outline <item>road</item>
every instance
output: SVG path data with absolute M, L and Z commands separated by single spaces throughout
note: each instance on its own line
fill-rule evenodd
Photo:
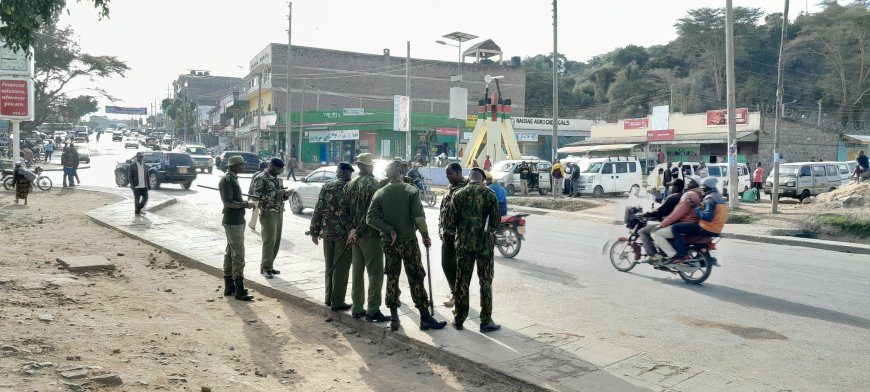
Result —
M 602 252 L 606 242 L 625 232 L 620 226 L 535 215 L 529 217 L 527 240 L 516 259 L 497 257 L 494 287 L 494 319 L 508 324 L 512 318 L 531 319 L 582 336 L 597 338 L 679 364 L 709 369 L 760 385 L 759 389 L 826 390 L 863 390 L 870 381 L 866 350 L 870 335 L 870 263 L 866 256 L 724 239 L 716 252 L 722 266 L 701 286 L 684 284 L 679 277 L 640 265 L 628 274 L 614 270 Z M 197 226 L 221 220 L 217 192 L 195 187 L 187 191 L 174 184 L 159 190 L 178 199 L 178 203 L 159 213 Z M 105 140 L 94 146 L 91 168 L 80 173 L 83 184 L 114 187 L 112 172 L 115 162 L 133 156 L 133 150 L 124 150 L 121 144 Z M 284 246 L 315 247 L 303 234 L 309 228 L 310 210 L 301 215 L 285 214 Z M 433 237 L 432 255 L 436 301 L 448 291 L 440 266 L 440 242 Z M 196 184 L 216 186 L 221 172 L 199 175 Z M 437 233 L 437 208 L 425 208 L 431 233 Z M 60 173 L 49 174 L 59 185 Z M 476 308 L 477 295 L 472 297 L 472 308 Z M 223 233 L 219 225 L 212 225 L 214 231 Z M 250 179 L 242 178 L 244 189 Z M 290 187 L 301 184 L 289 182 Z

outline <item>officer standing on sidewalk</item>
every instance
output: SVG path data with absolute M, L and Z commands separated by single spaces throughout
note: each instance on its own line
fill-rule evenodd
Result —
M 254 186 L 254 195 L 259 199 L 258 206 L 261 210 L 260 219 L 261 223 L 262 251 L 260 271 L 268 280 L 281 272 L 273 268 L 280 245 L 282 230 L 284 203 L 290 195 L 285 190 L 280 175 L 285 164 L 278 158 L 272 158 L 267 170 L 257 177 Z
M 347 162 L 340 162 L 337 167 L 336 172 L 337 178 L 323 185 L 321 189 L 311 222 L 309 232 L 315 245 L 319 245 L 319 239 L 323 238 L 323 243 L 325 262 L 325 304 L 335 311 L 344 311 L 352 308 L 345 301 L 348 279 L 348 275 L 351 265 L 351 251 L 349 250 L 348 237 L 350 225 L 350 216 L 342 207 L 342 200 L 344 196 L 344 190 L 354 171 L 353 167 Z
M 449 185 L 447 193 L 442 199 L 440 207 L 439 222 L 439 234 L 442 241 L 441 260 L 443 270 L 450 288 L 451 296 L 449 300 L 443 304 L 446 308 L 452 308 L 455 303 L 455 287 L 457 263 L 455 245 L 456 229 L 450 208 L 453 196 L 460 189 L 467 185 L 467 180 L 463 177 L 461 166 L 457 163 L 450 163 L 445 170 Z
M 383 322 L 391 320 L 380 311 L 382 300 L 384 269 L 383 249 L 378 231 L 366 223 L 366 216 L 373 196 L 381 187 L 378 181 L 373 177 L 373 161 L 371 153 L 362 153 L 357 156 L 355 162 L 359 170 L 359 175 L 351 180 L 345 188 L 345 194 L 342 200 L 344 209 L 350 217 L 350 231 L 348 242 L 352 247 L 352 294 L 353 306 L 351 311 L 354 318 L 365 317 L 368 322 Z M 366 298 L 365 276 L 367 276 L 369 285 Z
M 244 234 L 245 221 L 244 216 L 246 208 L 253 208 L 252 204 L 243 200 L 241 188 L 238 181 L 238 174 L 244 170 L 245 162 L 241 156 L 232 156 L 228 162 L 228 169 L 220 181 L 218 186 L 223 204 L 223 218 L 222 223 L 227 239 L 227 244 L 224 259 L 225 296 L 235 295 L 236 299 L 250 302 L 253 298 L 244 287 L 243 278 L 245 263 Z
M 251 220 L 248 224 L 248 227 L 253 230 L 256 231 L 258 217 L 259 217 L 260 210 L 258 206 L 257 200 L 249 198 L 249 201 L 253 202 L 253 207 Z M 253 194 L 254 189 L 253 188 L 256 182 L 256 178 L 263 173 L 268 169 L 269 163 L 267 162 L 260 162 L 259 171 L 252 175 L 251 183 L 249 184 L 248 195 Z
M 413 301 L 421 315 L 420 330 L 442 329 L 447 323 L 435 319 L 428 311 L 428 297 L 424 284 L 426 273 L 422 265 L 419 245 L 417 241 L 416 231 L 420 230 L 424 244 L 428 249 L 431 245 L 419 192 L 415 186 L 403 182 L 399 162 L 394 161 L 389 163 L 386 170 L 390 183 L 376 192 L 367 214 L 367 223 L 381 232 L 384 243 L 384 252 L 386 257 L 385 270 L 387 277 L 386 304 L 390 308 L 392 320 L 391 329 L 395 332 L 399 327 L 398 311 L 400 291 L 398 286 L 402 265 L 404 263 Z
M 461 331 L 469 310 L 469 287 L 472 273 L 476 262 L 481 295 L 480 332 L 492 332 L 500 329 L 500 325 L 494 323 L 492 319 L 492 282 L 494 273 L 493 234 L 500 224 L 500 218 L 496 196 L 492 191 L 483 186 L 484 171 L 475 167 L 469 177 L 469 184 L 457 192 L 453 197 L 451 209 L 456 229 L 456 249 L 458 257 L 458 266 L 456 276 L 456 302 L 454 328 Z

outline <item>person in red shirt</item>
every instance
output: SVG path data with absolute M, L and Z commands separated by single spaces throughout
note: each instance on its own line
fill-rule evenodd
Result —
M 763 192 L 764 172 L 761 162 L 758 162 L 752 176 L 752 183 L 753 187 L 757 190 L 756 195 L 756 201 L 760 201 L 760 197 L 762 192 Z
M 492 167 L 492 163 L 488 154 L 487 156 L 486 154 L 485 159 L 483 166 L 484 171 L 488 172 L 491 171 Z

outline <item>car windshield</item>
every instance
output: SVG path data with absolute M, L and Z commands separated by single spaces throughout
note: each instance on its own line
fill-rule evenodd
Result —
M 206 148 L 202 147 L 187 147 L 186 152 L 190 154 L 201 155 L 206 155 L 208 154 L 208 150 Z
M 497 162 L 491 170 L 495 172 L 510 172 L 516 164 L 517 163 L 509 162 Z
M 723 174 L 727 169 L 716 166 L 712 166 L 708 167 L 708 175 L 714 177 L 722 177 L 727 175 Z
M 798 169 L 798 167 L 794 166 L 780 166 L 780 173 L 781 175 L 790 176 L 796 176 Z
M 189 155 L 184 153 L 167 153 L 167 161 L 169 165 L 176 166 L 189 166 L 193 163 Z
M 586 169 L 581 172 L 588 173 L 597 173 L 600 169 L 602 165 L 602 163 L 591 163 Z
M 253 163 L 253 164 L 258 166 L 260 161 L 258 157 L 256 155 L 250 154 L 245 154 L 243 155 L 242 155 L 246 162 L 247 163 Z

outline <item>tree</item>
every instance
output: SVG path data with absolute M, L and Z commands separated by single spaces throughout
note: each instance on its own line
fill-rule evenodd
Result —
M 35 62 L 34 84 L 35 92 L 35 121 L 24 123 L 25 129 L 32 129 L 41 124 L 48 118 L 62 114 L 57 111 L 61 102 L 67 98 L 65 88 L 71 81 L 86 77 L 92 79 L 106 78 L 114 76 L 123 76 L 130 69 L 125 62 L 114 56 L 97 56 L 83 52 L 77 43 L 57 37 L 69 37 L 74 36 L 74 31 L 69 27 L 58 29 L 54 23 L 44 26 L 34 44 Z M 111 101 L 115 100 L 109 93 L 99 87 L 90 88 Z
M 194 127 L 196 124 L 196 102 L 190 99 L 187 89 L 179 89 L 173 98 L 166 98 L 161 103 L 161 107 L 163 111 L 175 125 L 176 134 L 185 139 L 189 134 L 195 133 Z
M 5 42 L 6 46 L 16 50 L 28 52 L 30 46 L 35 43 L 40 30 L 55 23 L 66 5 L 66 0 L 3 0 L 0 4 L 0 36 Z M 93 3 L 99 14 L 100 19 L 110 16 L 108 5 L 110 0 L 86 0 Z
M 98 101 L 92 96 L 83 95 L 74 98 L 62 101 L 59 105 L 57 111 L 63 115 L 69 122 L 78 123 L 82 117 L 88 114 L 93 113 L 98 111 Z

